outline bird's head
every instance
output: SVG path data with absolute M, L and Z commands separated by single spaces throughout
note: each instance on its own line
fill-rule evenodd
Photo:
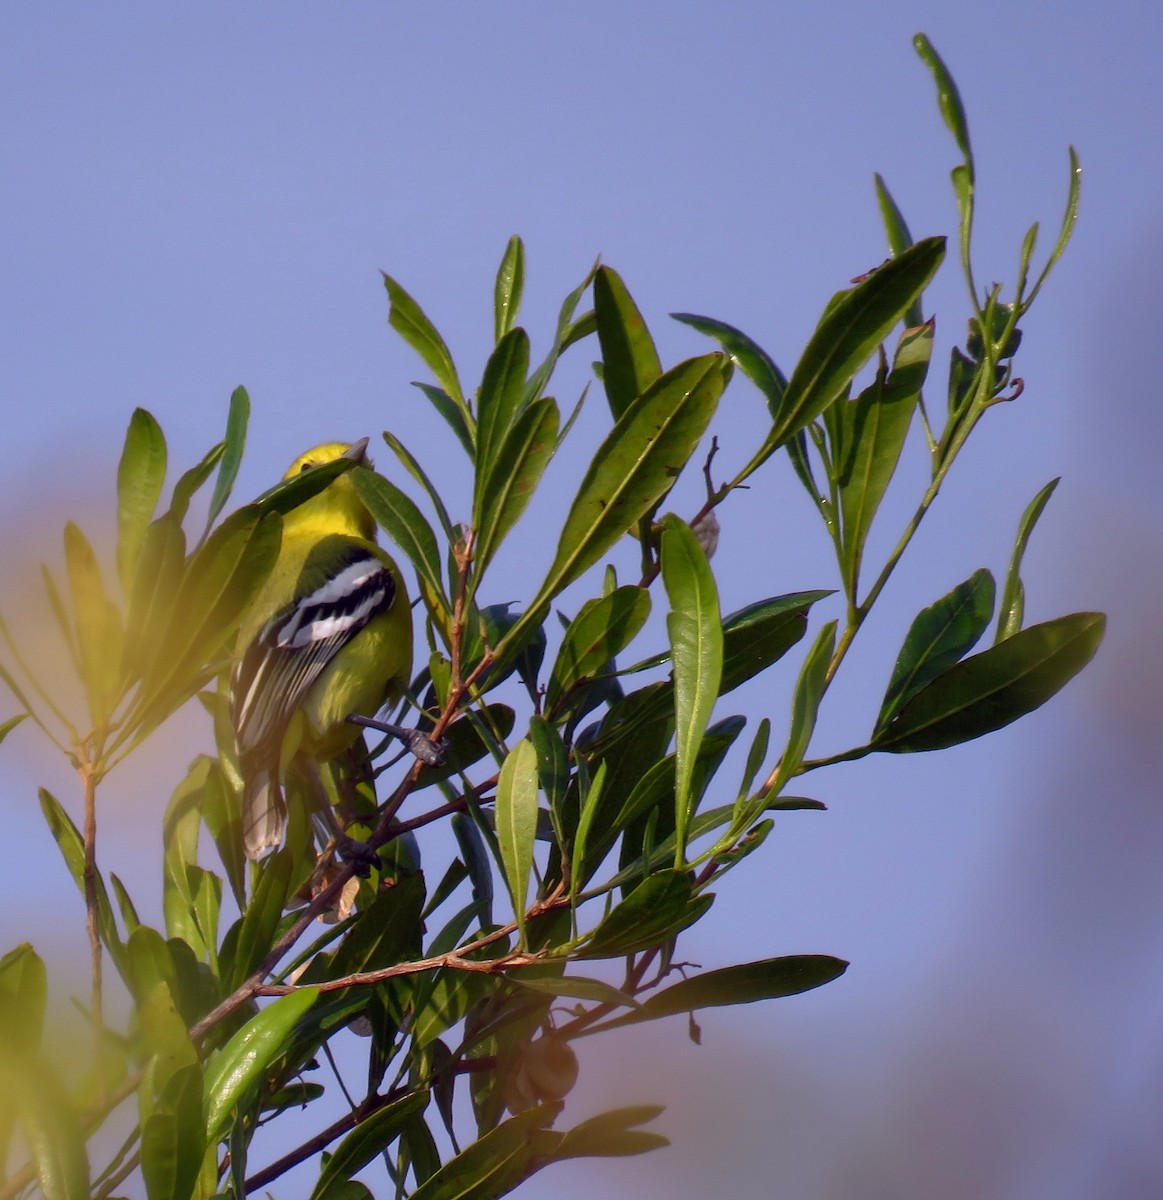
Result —
M 375 535 L 375 521 L 356 492 L 348 471 L 336 477 L 327 487 L 286 515 L 284 520 L 292 522 L 298 528 L 319 527 L 321 532 L 346 532 L 372 541 Z M 351 460 L 357 465 L 373 468 L 374 464 L 367 453 L 368 441 L 366 437 L 353 443 L 341 442 L 323 443 L 305 452 L 293 461 L 284 476 L 287 481 L 306 471 L 343 459 Z

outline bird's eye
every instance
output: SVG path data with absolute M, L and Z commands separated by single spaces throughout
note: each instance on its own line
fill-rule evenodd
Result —
M 300 473 L 303 473 L 313 468 L 316 464 L 309 460 L 303 463 L 300 468 Z

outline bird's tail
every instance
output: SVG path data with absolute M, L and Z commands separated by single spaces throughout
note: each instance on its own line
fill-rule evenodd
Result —
M 287 810 L 276 768 L 259 768 L 244 772 L 243 815 L 243 844 L 247 858 L 254 861 L 282 843 L 287 822 Z

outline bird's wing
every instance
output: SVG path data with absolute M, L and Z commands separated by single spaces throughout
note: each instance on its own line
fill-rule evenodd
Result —
M 388 610 L 395 599 L 396 587 L 388 565 L 364 546 L 354 541 L 329 565 L 326 575 L 262 626 L 238 661 L 231 682 L 232 717 L 240 752 L 248 756 L 261 746 L 273 747 L 276 755 L 291 716 L 331 660 L 375 616 Z

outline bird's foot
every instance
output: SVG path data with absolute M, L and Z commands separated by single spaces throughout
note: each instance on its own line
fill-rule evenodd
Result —
M 445 739 L 433 739 L 417 728 L 409 728 L 358 715 L 350 715 L 347 720 L 358 725 L 378 731 L 401 741 L 411 754 L 421 762 L 430 767 L 438 767 L 443 765 L 447 751 L 447 743 Z

